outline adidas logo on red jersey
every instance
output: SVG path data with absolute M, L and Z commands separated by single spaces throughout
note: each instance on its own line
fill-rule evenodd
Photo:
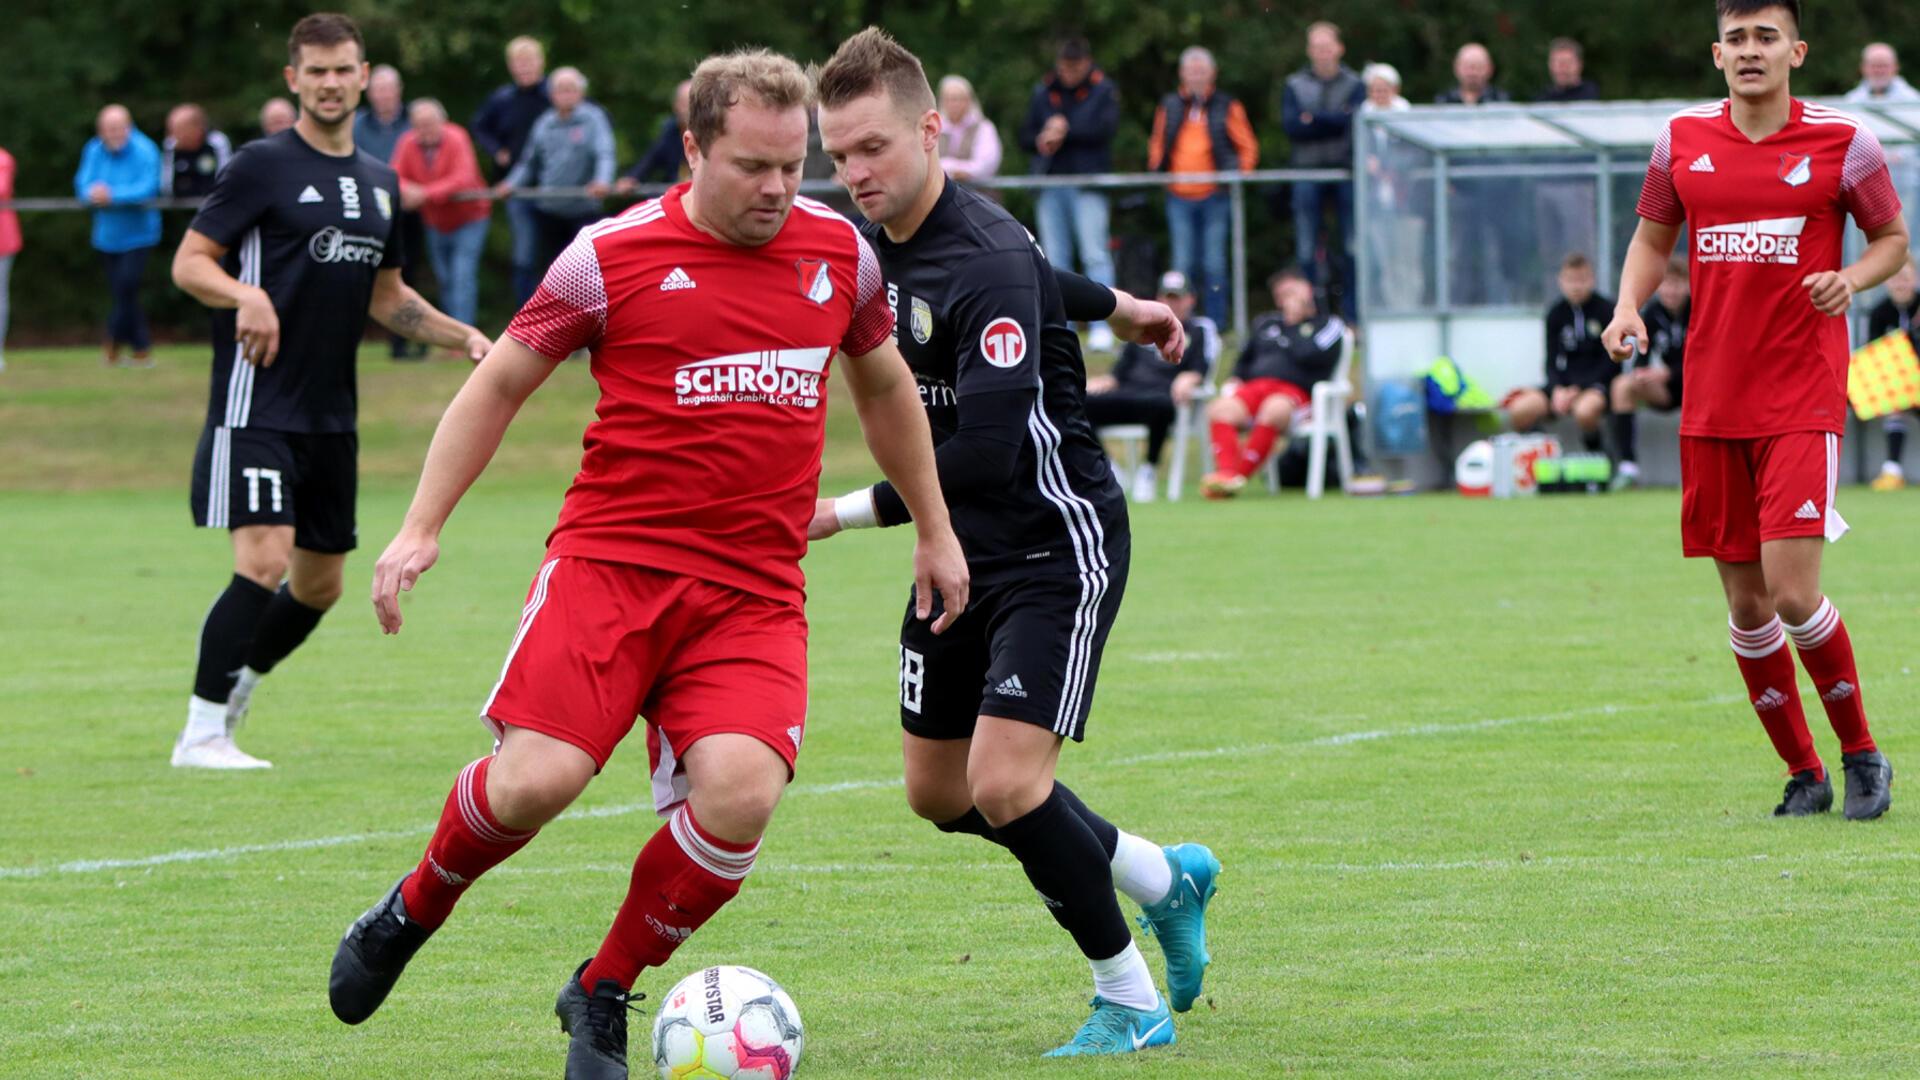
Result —
M 1818 520 L 1822 517 L 1815 504 L 1809 499 L 1803 503 L 1794 515 L 1796 519 L 1807 520 Z
M 1714 173 L 1716 171 L 1709 154 L 1703 154 L 1689 166 L 1689 171 L 1697 173 Z
M 675 266 L 663 281 L 660 287 L 661 291 L 668 291 L 697 288 L 696 283 L 682 268 Z

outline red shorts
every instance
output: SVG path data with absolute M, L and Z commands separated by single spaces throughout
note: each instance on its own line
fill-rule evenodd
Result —
M 1763 541 L 1813 536 L 1837 541 L 1849 528 L 1834 507 L 1840 437 L 1827 432 L 1806 431 L 1749 439 L 1680 436 L 1680 454 L 1683 484 L 1682 519 L 1683 550 L 1686 557 L 1709 557 L 1728 562 L 1758 562 Z
M 780 754 L 792 771 L 803 736 L 807 707 L 807 624 L 800 608 L 697 578 L 634 565 L 560 556 L 545 563 L 535 578 L 499 680 L 481 713 L 498 738 L 504 724 L 536 731 L 581 748 L 602 768 L 640 716 L 648 721 L 647 738 L 655 804 L 663 814 L 686 798 L 687 784 L 680 758 L 693 743 L 712 733 L 737 733 L 755 737 Z
M 1311 398 L 1308 391 L 1291 382 L 1275 378 L 1256 378 L 1241 383 L 1235 390 L 1235 395 L 1246 407 L 1250 415 L 1257 416 L 1262 405 L 1270 398 L 1277 395 L 1291 400 L 1296 411 L 1310 406 Z

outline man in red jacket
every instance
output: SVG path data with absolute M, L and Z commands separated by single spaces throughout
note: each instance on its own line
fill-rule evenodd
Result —
M 8 321 L 8 301 L 10 270 L 15 256 L 22 246 L 18 219 L 15 210 L 0 210 L 0 372 L 5 370 L 4 350 Z M 12 200 L 15 171 L 14 159 L 4 148 L 0 148 L 0 201 Z
M 402 207 L 420 213 L 425 224 L 427 252 L 440 285 L 442 309 L 468 326 L 475 322 L 478 263 L 484 244 L 493 202 L 485 197 L 459 197 L 468 193 L 484 196 L 486 187 L 479 171 L 470 136 L 460 125 L 449 122 L 443 105 L 433 98 L 417 98 L 410 107 L 410 129 L 398 139 L 391 164 L 400 177 Z

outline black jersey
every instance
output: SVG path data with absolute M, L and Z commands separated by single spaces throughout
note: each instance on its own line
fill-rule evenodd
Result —
M 1337 316 L 1316 314 L 1299 323 L 1288 324 L 1280 312 L 1274 311 L 1258 317 L 1249 328 L 1248 339 L 1233 369 L 1232 377 L 1243 382 L 1256 379 L 1280 379 L 1308 391 L 1315 383 L 1333 378 L 1345 347 L 1346 324 Z
M 1595 293 L 1584 304 L 1576 306 L 1563 297 L 1550 308 L 1546 318 L 1546 380 L 1548 386 L 1607 387 L 1619 370 L 1601 340 L 1602 333 L 1611 318 L 1613 302 Z
M 1077 335 L 1067 322 L 1056 275 L 1027 231 L 1001 206 L 950 180 L 925 221 L 907 242 L 894 244 L 873 222 L 860 226 L 879 257 L 896 319 L 895 337 L 916 379 L 932 430 L 939 476 L 955 529 L 976 582 L 1003 580 L 1034 572 L 1101 574 L 1130 544 L 1125 500 L 1085 412 L 1085 370 Z M 874 490 L 881 522 L 896 525 L 908 517 L 898 494 L 884 482 Z
M 1920 321 L 1915 318 L 1920 312 L 1920 295 L 1916 295 L 1905 306 L 1896 304 L 1890 296 L 1885 297 L 1870 311 L 1868 340 L 1876 340 L 1896 330 L 1904 330 L 1920 341 Z
M 261 368 L 239 357 L 235 336 L 236 310 L 215 310 L 213 322 L 214 353 L 208 426 L 318 433 L 354 431 L 357 411 L 355 355 L 365 329 L 376 273 L 404 264 L 398 224 L 398 179 L 393 169 L 363 151 L 346 158 L 321 153 L 291 129 L 245 145 L 221 172 L 190 227 L 229 249 L 223 265 L 238 281 L 263 287 L 272 299 L 280 324 L 279 351 L 272 366 Z
M 1194 313 L 1183 322 L 1187 345 L 1181 364 L 1166 363 L 1155 347 L 1130 342 L 1125 344 L 1110 372 L 1120 389 L 1131 392 L 1169 395 L 1177 375 L 1190 372 L 1199 375 L 1204 379 L 1211 377 L 1220 349 L 1220 335 L 1211 320 Z
M 1690 300 L 1683 301 L 1678 313 L 1670 312 L 1656 297 L 1649 300 L 1639 313 L 1648 332 L 1647 361 L 1667 367 L 1671 372 L 1669 385 L 1677 388 L 1683 370 L 1684 354 L 1690 317 Z

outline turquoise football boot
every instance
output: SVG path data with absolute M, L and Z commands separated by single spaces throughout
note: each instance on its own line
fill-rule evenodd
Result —
M 1217 888 L 1215 882 L 1222 864 L 1205 845 L 1183 844 L 1163 848 L 1172 873 L 1172 886 L 1167 896 L 1156 904 L 1144 906 L 1139 924 L 1159 940 L 1166 963 L 1166 979 L 1173 1012 L 1187 1012 L 1200 994 L 1205 971 L 1211 960 L 1206 946 L 1205 911 Z
M 1150 1047 L 1170 1045 L 1175 1042 L 1175 1032 L 1164 994 L 1154 1010 L 1137 1010 L 1111 1003 L 1096 995 L 1091 1002 L 1093 1011 L 1070 1042 L 1047 1053 L 1046 1057 L 1126 1054 Z

